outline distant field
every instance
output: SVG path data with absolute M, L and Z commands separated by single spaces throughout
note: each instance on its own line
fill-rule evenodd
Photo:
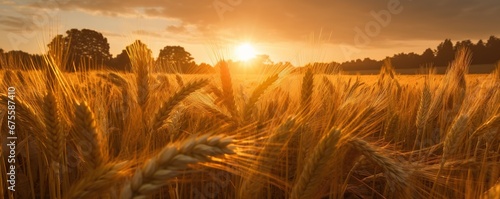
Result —
M 11 181 L 1 180 L 0 195 L 6 198 L 151 198 L 239 198 L 243 199 L 266 198 L 318 199 L 323 198 L 477 198 L 498 196 L 500 173 L 500 71 L 483 74 L 465 74 L 464 57 L 458 57 L 456 66 L 444 74 L 406 75 L 387 64 L 373 75 L 330 75 L 314 74 L 310 69 L 304 74 L 291 74 L 291 69 L 284 69 L 272 74 L 252 75 L 232 74 L 226 64 L 222 64 L 219 73 L 207 75 L 162 74 L 149 72 L 146 64 L 136 60 L 133 73 L 119 73 L 107 71 L 96 71 L 80 73 L 64 73 L 55 68 L 38 72 L 1 71 L 0 110 L 1 148 L 0 179 L 12 179 L 11 166 L 15 166 L 16 192 L 8 192 Z M 15 149 L 6 146 L 12 131 L 17 136 Z M 15 125 L 11 121 L 15 113 Z
M 485 64 L 481 65 L 471 65 L 470 68 L 469 73 L 472 74 L 486 74 L 490 73 L 495 69 L 496 65 L 494 64 Z M 422 74 L 421 69 L 415 68 L 417 69 L 402 69 L 396 68 L 395 71 L 399 74 L 406 74 L 410 75 L 417 74 Z M 345 71 L 345 73 L 350 74 L 360 74 L 364 75 L 371 74 L 378 74 L 380 70 L 360 70 L 358 71 Z M 435 67 L 437 74 L 444 74 L 446 71 L 447 67 Z

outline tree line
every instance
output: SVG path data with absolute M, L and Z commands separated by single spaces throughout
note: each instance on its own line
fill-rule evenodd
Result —
M 144 48 L 146 53 L 142 55 L 142 59 L 152 59 L 154 67 L 151 69 L 159 72 L 184 73 L 211 73 L 216 71 L 208 64 L 204 63 L 196 64 L 192 55 L 180 46 L 166 46 L 160 50 L 158 57 L 154 61 L 152 51 L 142 41 L 138 40 L 129 45 L 114 57 L 110 53 L 110 46 L 106 37 L 99 32 L 88 29 L 71 29 L 66 31 L 66 35 L 58 35 L 54 37 L 48 45 L 48 54 L 62 60 L 59 66 L 65 71 L 73 71 L 90 70 L 107 69 L 130 72 L 131 70 L 131 63 L 130 54 L 134 48 Z M 0 68 L 35 69 L 39 69 L 43 66 L 44 56 L 36 54 L 31 54 L 21 51 L 13 51 L 5 52 L 0 48 Z
M 54 37 L 48 45 L 48 54 L 54 55 L 66 58 L 61 64 L 62 69 L 66 71 L 73 71 L 99 69 L 108 69 L 120 71 L 131 71 L 130 53 L 132 49 L 138 47 L 146 49 L 147 54 L 141 55 L 147 57 L 152 60 L 154 66 L 153 70 L 160 72 L 181 73 L 213 73 L 215 68 L 210 65 L 205 63 L 196 64 L 193 60 L 192 55 L 180 46 L 172 46 L 168 45 L 161 49 L 156 59 L 153 58 L 152 51 L 142 41 L 138 40 L 129 45 L 114 57 L 109 53 L 110 47 L 107 38 L 102 35 L 102 33 L 88 29 L 71 29 L 66 31 L 66 35 L 58 35 Z M 414 53 L 402 53 L 396 54 L 390 57 L 393 65 L 397 68 L 418 68 L 424 66 L 446 66 L 452 61 L 457 50 L 464 47 L 469 49 L 473 53 L 472 65 L 491 64 L 495 63 L 500 60 L 500 39 L 491 35 L 485 43 L 482 39 L 475 43 L 470 40 L 459 41 L 454 44 L 450 39 L 446 39 L 442 42 L 434 49 L 428 48 L 420 54 Z M 38 69 L 43 66 L 44 56 L 36 54 L 31 54 L 21 51 L 13 51 L 5 52 L 0 47 L 0 68 L 15 67 L 25 66 L 25 69 Z M 334 62 L 326 63 L 312 63 L 305 65 L 305 68 L 310 67 L 314 67 L 326 72 L 332 72 L 340 69 L 348 71 L 365 70 L 378 70 L 382 66 L 383 60 L 377 60 L 367 58 L 348 61 L 341 63 Z M 268 55 L 259 55 L 253 63 L 267 66 L 274 64 L 270 59 Z
M 458 49 L 463 48 L 469 49 L 472 53 L 471 65 L 494 64 L 500 60 L 500 39 L 494 36 L 490 36 L 486 42 L 480 40 L 476 43 L 474 43 L 470 40 L 457 41 L 454 45 L 451 39 L 446 39 L 442 42 L 434 49 L 428 48 L 420 54 L 414 53 L 402 53 L 396 54 L 390 57 L 392 64 L 397 68 L 418 68 L 424 66 L 446 66 L 453 60 Z M 368 58 L 362 59 L 364 60 L 359 59 L 345 62 L 340 64 L 341 68 L 345 70 L 363 70 L 378 69 L 383 65 L 383 60 L 376 60 Z

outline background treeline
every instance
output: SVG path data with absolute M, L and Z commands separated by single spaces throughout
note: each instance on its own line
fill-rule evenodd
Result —
M 450 39 L 447 39 L 442 42 L 434 49 L 429 48 L 425 50 L 420 54 L 412 52 L 410 53 L 400 53 L 389 57 L 393 66 L 397 69 L 416 69 L 428 67 L 445 67 L 453 60 L 457 51 L 462 48 L 467 48 L 472 54 L 471 67 L 475 67 L 475 71 L 482 71 L 486 73 L 491 72 L 493 64 L 497 63 L 500 59 L 500 39 L 495 36 L 491 36 L 486 42 L 480 40 L 476 43 L 474 43 L 470 40 L 459 41 L 454 44 Z M 384 60 L 376 60 L 368 58 L 358 59 L 340 63 L 336 62 L 324 63 L 319 62 L 306 64 L 306 67 L 298 68 L 296 71 L 302 73 L 309 68 L 311 68 L 317 73 L 335 73 L 340 70 L 345 71 L 369 71 L 367 70 L 379 71 L 384 63 Z
M 147 45 L 138 40 L 129 45 L 113 58 L 109 51 L 110 47 L 106 37 L 97 31 L 86 29 L 73 29 L 66 31 L 66 35 L 56 35 L 48 45 L 48 54 L 65 57 L 64 70 L 71 71 L 102 69 L 130 72 L 130 49 L 136 47 L 143 47 L 148 49 Z M 457 50 L 464 47 L 468 48 L 473 53 L 472 63 L 473 67 L 481 67 L 486 64 L 494 64 L 500 60 L 500 38 L 491 35 L 485 43 L 482 39 L 475 43 L 470 40 L 459 41 L 454 44 L 450 39 L 446 39 L 434 49 L 428 48 L 420 54 L 414 53 L 400 53 L 389 57 L 396 69 L 415 69 L 428 66 L 447 66 L 453 59 Z M 174 46 L 166 45 L 159 53 L 155 59 L 150 49 L 148 56 L 154 64 L 153 72 L 179 73 L 214 73 L 215 69 L 211 65 L 204 63 L 197 64 L 190 53 L 180 46 Z M 334 73 L 340 71 L 380 70 L 384 60 L 376 60 L 369 58 L 353 60 L 341 63 L 336 62 L 324 63 L 310 63 L 302 67 L 296 68 L 295 72 L 301 72 L 308 68 L 312 68 L 318 73 Z M 0 68 L 21 69 L 38 69 L 43 67 L 44 56 L 36 54 L 31 54 L 21 51 L 13 51 L 5 52 L 0 48 Z M 235 70 L 250 73 L 254 71 L 259 71 L 259 66 L 287 65 L 292 66 L 289 62 L 274 63 L 268 55 L 259 55 L 251 63 L 242 63 L 230 61 L 229 66 Z M 252 64 L 254 67 L 238 67 L 246 64 Z

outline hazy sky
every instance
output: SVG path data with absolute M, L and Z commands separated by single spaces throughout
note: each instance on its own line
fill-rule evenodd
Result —
M 246 0 L 110 0 L 0 0 L 0 47 L 7 51 L 15 49 L 35 53 L 43 52 L 46 45 L 55 34 L 61 34 L 72 28 L 86 28 L 98 31 L 107 37 L 111 47 L 111 52 L 114 56 L 136 39 L 140 39 L 150 47 L 156 57 L 160 49 L 167 45 L 180 45 L 193 54 L 196 62 L 214 63 L 214 52 L 221 53 L 227 58 L 231 58 L 234 47 L 242 43 L 248 43 L 254 46 L 259 53 L 269 54 L 273 61 L 283 61 L 288 60 L 295 64 L 304 64 L 311 61 L 340 61 L 368 57 L 379 59 L 401 52 L 412 52 L 421 53 L 428 47 L 434 48 L 447 37 L 453 40 L 471 39 L 475 42 L 479 39 L 486 39 L 491 35 L 500 36 L 500 2 L 496 0 L 356 0 L 272 0 L 266 1 Z

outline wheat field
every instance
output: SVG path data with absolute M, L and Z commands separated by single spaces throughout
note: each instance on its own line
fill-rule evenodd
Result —
M 233 75 L 226 64 L 222 64 L 215 75 L 162 74 L 150 72 L 151 60 L 143 58 L 141 48 L 130 53 L 134 73 L 122 73 L 110 71 L 86 71 L 67 73 L 60 71 L 61 56 L 47 54 L 45 70 L 39 71 L 2 70 L 0 111 L 2 144 L 0 195 L 9 198 L 249 198 L 290 198 L 294 199 L 335 198 L 500 198 L 500 66 L 491 74 L 471 75 L 467 73 L 471 57 L 465 50 L 458 52 L 445 75 L 428 74 L 409 76 L 397 75 L 388 59 L 377 76 L 325 75 L 309 70 L 304 74 L 292 74 L 288 67 L 276 67 L 260 75 Z M 16 124 L 15 193 L 9 190 L 8 133 L 8 99 L 15 101 Z M 14 100 L 6 90 L 15 86 L 16 92 Z

